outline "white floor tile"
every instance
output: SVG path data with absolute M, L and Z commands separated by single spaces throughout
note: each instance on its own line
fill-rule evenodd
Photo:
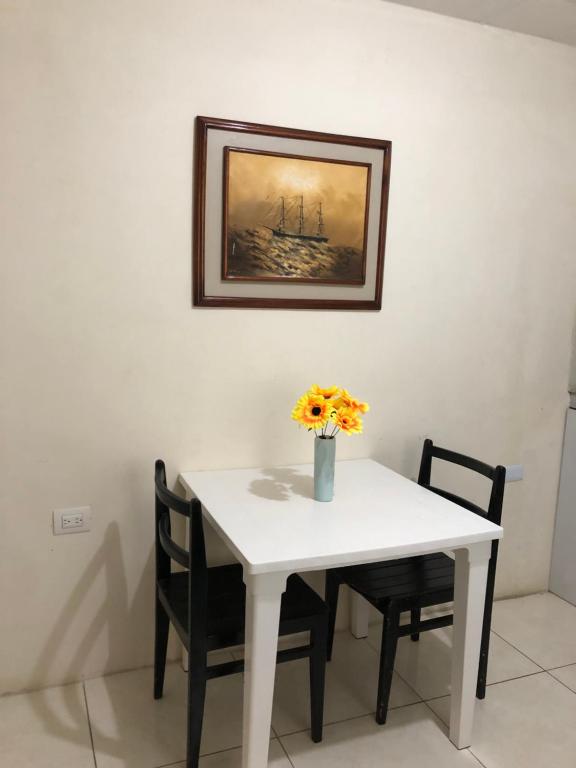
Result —
M 29 693 L 0 697 L 0 764 L 9 768 L 94 768 L 93 756 L 82 684 L 75 684 Z
M 295 768 L 421 768 L 428 765 L 437 768 L 478 768 L 478 763 L 467 750 L 458 751 L 448 739 L 445 728 L 424 703 L 390 711 L 386 725 L 378 726 L 371 716 L 351 720 L 326 727 L 323 743 L 313 744 L 302 733 L 280 738 Z
M 242 750 L 239 748 L 206 756 L 200 759 L 200 768 L 241 768 L 242 758 Z M 269 768 L 292 768 L 292 767 L 282 747 L 277 740 L 271 740 L 270 745 L 269 760 L 268 764 Z M 183 762 L 169 768 L 185 768 L 185 763 Z
M 574 768 L 576 751 L 576 695 L 545 672 L 535 675 L 497 684 L 490 687 L 484 700 L 476 702 L 475 719 L 471 751 L 486 768 L 548 768 Z M 447 723 L 449 718 L 450 697 L 429 701 L 429 706 Z
M 525 654 L 537 664 L 546 669 L 576 663 L 576 607 L 550 593 L 544 593 L 514 599 L 499 601 L 494 604 L 492 626 L 494 631 Z
M 185 755 L 186 725 L 186 675 L 178 664 L 168 664 L 166 672 L 166 680 L 163 699 L 155 701 L 152 695 L 153 672 L 151 668 L 123 673 L 87 681 L 86 690 L 95 751 L 99 768 L 155 768 L 182 760 Z M 201 755 L 240 746 L 242 729 L 242 675 L 236 674 L 208 681 L 203 727 Z
M 550 670 L 550 674 L 560 681 L 569 688 L 576 693 L 576 664 L 556 669 Z
M 409 637 L 399 638 L 395 668 L 404 680 L 425 700 L 446 695 L 450 692 L 451 659 L 452 653 L 452 627 L 445 628 L 421 633 L 419 642 L 412 642 Z M 487 679 L 488 684 L 539 672 L 540 668 L 510 645 L 493 633 L 491 638 Z M 368 641 L 379 653 L 381 638 L 381 625 L 371 625 Z
M 365 640 L 354 639 L 348 631 L 335 633 L 332 661 L 327 664 L 326 675 L 324 722 L 330 723 L 375 712 L 379 661 L 378 656 Z M 277 665 L 276 682 L 272 725 L 278 736 L 310 728 L 309 677 L 309 664 L 307 659 Z M 419 701 L 419 697 L 398 676 L 394 675 L 389 707 L 398 707 Z

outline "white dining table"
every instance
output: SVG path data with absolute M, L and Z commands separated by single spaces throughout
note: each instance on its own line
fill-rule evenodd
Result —
M 334 500 L 330 503 L 313 501 L 313 465 L 183 472 L 179 479 L 189 495 L 200 499 L 204 516 L 242 565 L 246 594 L 245 653 L 242 768 L 266 768 L 268 759 L 281 599 L 289 574 L 439 552 L 453 553 L 455 565 L 454 616 L 451 682 L 450 740 L 461 750 L 471 744 L 476 685 L 488 564 L 492 540 L 502 538 L 502 528 L 422 487 L 372 459 L 336 462 Z

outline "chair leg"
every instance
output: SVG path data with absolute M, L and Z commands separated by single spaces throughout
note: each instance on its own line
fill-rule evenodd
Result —
M 398 607 L 393 604 L 388 606 L 384 616 L 381 648 L 379 678 L 376 711 L 376 722 L 381 725 L 386 722 L 396 651 L 398 637 L 400 613 Z
M 420 607 L 416 607 L 411 609 L 411 625 L 419 624 L 421 619 L 421 611 Z M 420 634 L 419 632 L 415 632 L 410 635 L 412 641 L 419 641 Z
M 327 569 L 325 583 L 325 602 L 327 603 L 329 612 L 328 617 L 327 652 L 327 661 L 331 661 L 337 611 L 340 582 L 329 569 Z
M 205 674 L 192 676 L 189 670 L 188 677 L 188 694 L 187 717 L 187 747 L 186 768 L 198 768 L 202 729 L 206 688 L 206 678 Z
M 477 699 L 484 699 L 486 692 L 487 669 L 488 667 L 491 621 L 495 579 L 496 561 L 496 557 L 498 542 L 493 543 L 491 560 L 489 566 L 482 628 L 481 643 L 478 673 L 476 695 Z
M 318 622 L 316 627 L 311 631 L 311 643 L 313 647 L 309 660 L 310 674 L 311 727 L 311 738 L 314 743 L 322 742 L 324 699 L 326 658 L 327 652 L 327 621 L 323 620 Z
M 154 662 L 154 698 L 158 699 L 162 698 L 164 681 L 169 630 L 169 618 L 157 597 L 156 599 L 155 614 L 155 639 Z
M 482 640 L 480 656 L 476 693 L 476 698 L 480 699 L 484 699 L 486 694 L 486 684 L 489 648 L 489 635 L 486 641 Z
M 489 651 L 492 604 L 490 600 L 490 604 L 486 603 L 483 621 L 481 643 L 477 683 L 476 694 L 477 699 L 484 699 L 486 692 L 486 686 Z

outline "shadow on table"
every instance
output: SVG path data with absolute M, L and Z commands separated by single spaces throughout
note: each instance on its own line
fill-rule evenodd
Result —
M 259 497 L 276 501 L 287 501 L 293 495 L 313 499 L 313 476 L 302 474 L 292 468 L 272 468 L 263 471 L 264 478 L 252 481 L 250 488 L 250 492 Z

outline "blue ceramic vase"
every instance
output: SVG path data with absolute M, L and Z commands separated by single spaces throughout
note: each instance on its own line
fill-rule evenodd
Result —
M 314 445 L 314 500 L 324 502 L 329 502 L 333 500 L 335 456 L 336 442 L 335 438 L 326 438 L 316 437 Z

